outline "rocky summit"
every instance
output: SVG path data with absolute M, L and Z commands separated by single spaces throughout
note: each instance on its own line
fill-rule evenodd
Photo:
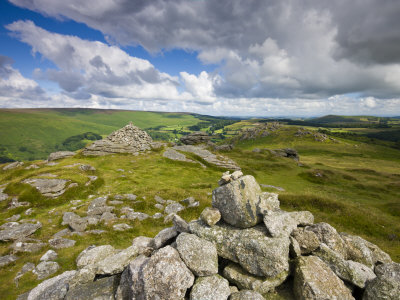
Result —
M 154 238 L 136 237 L 127 249 L 119 250 L 110 245 L 89 246 L 76 259 L 76 270 L 71 270 L 44 281 L 30 291 L 20 296 L 19 299 L 131 299 L 141 300 L 160 299 L 220 300 L 241 299 L 400 299 L 400 265 L 392 261 L 389 256 L 375 245 L 359 237 L 339 232 L 327 223 L 314 223 L 314 216 L 308 211 L 288 212 L 281 210 L 278 194 L 262 192 L 254 177 L 235 170 L 235 173 L 225 172 L 212 194 L 212 208 L 206 208 L 199 219 L 186 223 L 183 219 L 171 213 L 175 226 L 161 230 Z M 58 264 L 45 261 L 36 267 L 34 273 L 45 278 L 57 271 Z M 105 198 L 94 200 L 88 213 L 95 214 L 106 213 Z M 10 223 L 9 229 L 3 229 L 3 239 L 12 239 L 11 230 L 26 230 Z M 72 225 L 79 217 L 72 214 L 64 215 L 64 222 Z M 2 264 L 9 264 L 15 258 L 7 256 Z M 37 228 L 28 228 L 26 234 L 30 234 Z M 32 265 L 25 268 L 32 269 Z
M 82 152 L 83 155 L 90 156 L 99 156 L 116 153 L 128 153 L 136 155 L 142 152 L 147 151 L 152 149 L 153 142 L 151 137 L 144 131 L 130 123 L 122 128 L 112 133 L 104 139 L 96 141 L 90 145 L 85 148 Z

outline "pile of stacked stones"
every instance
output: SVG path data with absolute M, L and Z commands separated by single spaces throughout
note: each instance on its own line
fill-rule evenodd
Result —
M 131 123 L 122 128 L 110 134 L 107 138 L 100 140 L 96 141 L 84 149 L 82 153 L 85 155 L 99 156 L 116 153 L 129 153 L 137 155 L 141 152 L 147 151 L 152 149 L 153 145 L 152 139 L 146 132 L 135 126 Z
M 115 249 L 111 245 L 95 246 L 86 249 L 76 258 L 77 270 L 65 272 L 58 276 L 45 281 L 23 296 L 19 299 L 92 299 L 96 298 L 119 299 L 210 299 L 254 300 L 261 299 L 283 286 L 287 286 L 294 299 L 400 299 L 400 265 L 391 261 L 390 257 L 375 245 L 359 237 L 337 232 L 333 227 L 326 223 L 314 223 L 313 215 L 307 211 L 287 212 L 279 209 L 278 195 L 262 192 L 254 177 L 242 175 L 239 170 L 231 174 L 225 173 L 219 182 L 220 186 L 213 191 L 212 208 L 208 207 L 202 212 L 200 219 L 187 223 L 176 214 L 173 219 L 174 226 L 164 229 L 153 238 L 137 237 L 129 248 L 122 250 Z

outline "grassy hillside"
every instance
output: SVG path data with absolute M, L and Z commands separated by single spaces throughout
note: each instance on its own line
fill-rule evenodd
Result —
M 91 132 L 102 135 L 107 135 L 113 131 L 122 127 L 131 121 L 137 126 L 145 129 L 160 126 L 184 127 L 197 124 L 200 121 L 191 114 L 129 111 L 107 110 L 79 109 L 23 109 L 15 110 L 1 109 L 0 114 L 0 156 L 7 156 L 15 160 L 22 160 L 43 159 L 47 157 L 49 153 L 63 149 L 62 142 L 69 137 L 87 132 Z

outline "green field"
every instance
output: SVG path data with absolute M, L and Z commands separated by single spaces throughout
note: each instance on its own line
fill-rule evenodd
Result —
M 218 143 L 235 142 L 234 150 L 220 153 L 233 159 L 241 166 L 243 173 L 253 175 L 260 184 L 266 184 L 284 188 L 285 192 L 279 192 L 282 210 L 308 210 L 313 213 L 317 222 L 328 222 L 338 230 L 358 235 L 376 244 L 391 255 L 393 261 L 400 262 L 400 151 L 394 147 L 333 136 L 324 142 L 316 141 L 312 135 L 296 136 L 299 126 L 284 125 L 267 136 L 240 140 L 235 139 L 243 129 L 260 127 L 260 120 L 243 120 L 217 130 L 227 133 L 225 139 L 215 138 Z M 115 194 L 135 193 L 142 202 L 132 205 L 128 202 L 116 206 L 117 211 L 124 205 L 151 215 L 156 213 L 154 196 L 158 195 L 164 198 L 179 201 L 191 195 L 201 202 L 199 207 L 185 210 L 179 214 L 187 221 L 197 218 L 204 207 L 211 204 L 211 191 L 215 188 L 223 169 L 210 166 L 203 168 L 196 164 L 172 161 L 162 157 L 162 150 L 139 156 L 123 155 L 114 155 L 103 157 L 84 157 L 79 154 L 75 157 L 62 160 L 55 166 L 46 166 L 42 161 L 26 162 L 24 167 L 4 172 L 0 164 L 0 184 L 4 184 L 6 193 L 12 196 L 18 196 L 20 201 L 30 201 L 35 211 L 30 217 L 23 215 L 26 208 L 7 209 L 9 200 L 0 202 L 0 221 L 20 212 L 24 219 L 37 219 L 44 225 L 33 237 L 47 242 L 53 234 L 66 227 L 61 225 L 63 212 L 72 210 L 70 200 L 81 199 L 83 205 L 75 209 L 77 214 L 84 216 L 91 199 L 89 195 L 99 196 L 108 194 L 112 198 Z M 23 135 L 22 125 L 39 119 L 41 125 L 60 123 L 52 133 L 64 132 L 66 137 L 102 127 L 105 134 L 118 128 L 117 121 L 124 125 L 137 113 L 136 124 L 143 128 L 160 127 L 157 132 L 170 131 L 173 137 L 189 127 L 204 121 L 190 114 L 164 114 L 140 112 L 73 112 L 45 111 L 29 112 L 29 114 L 16 112 L 8 116 L 14 136 Z M 111 244 L 117 248 L 124 248 L 130 245 L 134 237 L 141 235 L 153 236 L 162 228 L 172 224 L 164 224 L 162 220 L 151 220 L 142 221 L 125 221 L 134 228 L 117 234 L 112 229 L 113 224 L 96 226 L 88 229 L 105 229 L 106 233 L 99 235 L 72 236 L 77 242 L 75 247 L 57 251 L 59 255 L 57 261 L 61 267 L 58 273 L 75 268 L 75 260 L 78 254 L 89 245 Z M 0 270 L 0 292 L 3 299 L 12 299 L 39 283 L 30 272 L 23 276 L 17 289 L 12 280 L 26 262 L 37 264 L 41 256 L 50 248 L 46 246 L 40 252 L 33 254 L 18 254 L 20 260 Z M 24 179 L 37 176 L 44 173 L 50 173 L 78 183 L 78 187 L 69 190 L 57 199 L 48 199 L 42 196 L 32 187 L 21 183 Z M 267 149 L 289 148 L 296 148 L 300 156 L 299 163 L 291 159 L 274 156 Z M 73 168 L 63 167 L 76 163 L 85 163 L 95 167 L 96 171 L 86 172 Z M 10 243 L 0 243 L 0 255 L 10 254 Z M 87 175 L 95 175 L 100 178 L 92 185 L 85 186 Z M 37 163 L 41 168 L 28 170 L 23 168 L 31 163 Z M 69 126 L 77 131 L 63 131 L 63 126 Z M 317 134 L 317 128 L 310 126 L 306 129 Z M 272 188 L 263 188 L 264 191 L 278 192 Z M 1 110 L 2 117 L 8 113 Z M 109 121 L 100 121 L 108 116 Z M 356 128 L 361 131 L 373 130 Z M 48 135 L 48 143 L 53 142 Z M 146 122 L 146 113 L 150 120 Z M 192 159 L 200 159 L 192 155 Z

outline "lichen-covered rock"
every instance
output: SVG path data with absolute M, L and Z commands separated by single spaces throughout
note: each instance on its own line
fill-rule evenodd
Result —
M 232 263 L 224 268 L 223 272 L 223 276 L 231 283 L 236 285 L 241 289 L 253 290 L 263 294 L 267 293 L 271 291 L 276 287 L 283 283 L 288 276 L 289 272 L 285 271 L 278 275 L 274 277 L 266 278 L 268 277 L 261 277 L 252 275 L 247 272 L 237 264 Z
M 176 238 L 177 249 L 182 259 L 188 268 L 192 271 L 194 275 L 199 276 L 207 276 L 212 275 L 218 273 L 218 257 L 216 248 L 214 244 L 206 240 L 202 239 L 197 236 L 193 234 L 186 233 L 182 233 Z
M 25 183 L 29 184 L 37 189 L 43 196 L 54 198 L 59 196 L 63 194 L 66 190 L 66 185 L 69 181 L 70 180 L 62 179 L 57 179 L 35 178 L 31 178 L 23 181 L 23 183 Z
M 312 253 L 317 256 L 327 264 L 338 277 L 360 288 L 364 288 L 367 281 L 374 279 L 376 277 L 372 269 L 360 263 L 349 260 L 345 260 L 338 254 L 323 243 L 322 243 L 318 249 Z
M 193 285 L 194 279 L 193 275 L 181 259 L 177 250 L 168 245 L 152 254 L 151 258 L 139 257 L 128 266 L 128 279 L 130 290 L 124 294 L 130 294 L 133 299 L 149 300 L 154 299 L 184 299 L 187 289 Z
M 23 252 L 34 253 L 39 251 L 47 244 L 43 243 L 37 242 L 37 240 L 33 240 L 27 239 L 25 242 L 25 238 L 23 241 L 17 241 L 13 243 L 10 247 L 15 253 L 19 252 Z
M 238 292 L 232 294 L 229 299 L 232 300 L 265 300 L 263 296 L 259 293 L 255 291 L 249 290 L 242 290 Z
M 87 300 L 98 299 L 100 300 L 113 299 L 119 283 L 120 277 L 119 275 L 115 275 L 107 277 L 101 278 L 94 281 L 88 282 L 84 284 L 77 284 L 69 288 L 69 289 L 66 295 L 65 300 Z
M 392 262 L 392 263 L 383 264 L 379 265 L 375 268 L 375 272 L 377 276 L 375 279 L 367 283 L 365 291 L 363 296 L 363 300 L 400 299 L 400 264 Z
M 178 234 L 177 229 L 176 231 L 175 227 L 171 227 L 161 230 L 154 238 L 153 243 L 154 249 L 158 249 L 162 247 L 170 240 L 176 237 Z
M 280 206 L 280 202 L 278 199 L 278 194 L 274 193 L 264 192 L 259 195 L 259 201 L 257 209 L 258 209 L 258 214 L 263 215 L 267 213 L 267 212 L 271 212 L 279 210 Z
M 307 227 L 304 229 L 314 232 L 317 236 L 320 242 L 326 244 L 330 248 L 341 255 L 345 260 L 347 257 L 347 252 L 346 245 L 342 238 L 332 226 L 326 223 L 321 222 Z
M 228 281 L 224 278 L 217 274 L 211 276 L 201 277 L 197 278 L 192 288 L 190 295 L 190 300 L 213 300 L 217 299 L 220 300 L 227 300 L 230 294 L 230 290 Z
M 57 254 L 54 250 L 48 250 L 40 259 L 40 261 L 51 261 L 57 259 L 58 255 Z
M 54 152 L 49 155 L 48 160 L 48 161 L 52 161 L 69 157 L 73 156 L 77 153 L 69 151 L 57 151 L 59 152 Z
M 77 241 L 64 238 L 56 238 L 54 239 L 50 239 L 49 242 L 50 246 L 56 249 L 59 249 L 73 247 Z
M 4 241 L 19 240 L 24 238 L 32 234 L 40 228 L 42 227 L 42 223 L 38 222 L 36 224 L 30 223 L 25 223 L 21 224 L 17 223 L 13 226 L 9 228 L 0 231 L 0 241 Z
M 253 176 L 247 175 L 215 189 L 212 194 L 212 206 L 218 208 L 224 221 L 233 226 L 240 228 L 248 228 L 254 226 L 261 221 L 261 217 L 257 212 L 257 205 L 259 201 L 259 195 L 261 191 L 260 187 Z
M 295 262 L 294 287 L 294 292 L 297 299 L 303 300 L 316 299 L 333 299 L 342 300 L 353 299 L 351 292 L 345 285 L 322 260 L 315 256 L 308 256 L 304 257 L 303 256 L 297 258 Z
M 82 268 L 88 265 L 97 263 L 109 256 L 114 255 L 117 251 L 110 245 L 101 245 L 103 246 L 91 247 L 90 247 L 81 252 L 78 256 L 76 260 L 76 264 L 78 268 Z
M 44 300 L 42 299 L 51 300 L 60 300 L 64 299 L 69 287 L 68 283 L 71 278 L 75 275 L 76 271 L 67 271 L 57 276 L 44 281 L 37 286 L 28 293 L 27 298 L 29 300 Z
M 313 251 L 319 247 L 320 243 L 319 239 L 318 238 L 314 232 L 306 230 L 303 229 L 305 228 L 296 228 L 296 229 L 292 231 L 291 235 L 297 242 L 302 255 L 306 255 L 311 253 Z
M 177 232 L 189 232 L 189 226 L 187 222 L 182 218 L 179 216 L 175 214 L 174 214 L 173 218 L 172 222 L 173 220 L 174 227 Z
M 0 268 L 5 266 L 14 262 L 19 258 L 14 255 L 4 255 L 6 256 L 1 256 L 0 259 Z
M 39 280 L 43 279 L 57 272 L 60 267 L 58 264 L 58 263 L 51 261 L 44 261 L 40 263 L 39 263 L 33 271 L 33 272 L 37 277 L 38 281 Z
M 175 202 L 173 202 L 166 206 L 164 210 L 164 213 L 167 214 L 167 215 L 172 213 L 175 214 L 185 209 L 186 208 L 179 203 Z
M 221 215 L 220 211 L 216 208 L 206 207 L 202 212 L 200 216 L 201 220 L 209 226 L 213 226 L 214 225 L 221 219 Z
M 257 276 L 264 276 L 273 277 L 285 271 L 289 270 L 288 256 L 289 256 L 289 237 L 272 238 L 267 236 L 268 234 L 265 226 L 259 225 L 252 228 L 240 229 L 224 224 L 217 224 L 212 227 L 207 226 L 201 221 L 194 221 L 189 223 L 189 227 L 191 232 L 202 238 L 215 243 L 217 250 L 219 256 L 240 264 L 247 272 Z
M 69 225 L 70 228 L 74 231 L 81 232 L 85 231 L 86 228 L 88 224 L 87 219 L 83 218 L 72 212 L 65 212 L 63 216 L 63 220 L 62 225 Z

